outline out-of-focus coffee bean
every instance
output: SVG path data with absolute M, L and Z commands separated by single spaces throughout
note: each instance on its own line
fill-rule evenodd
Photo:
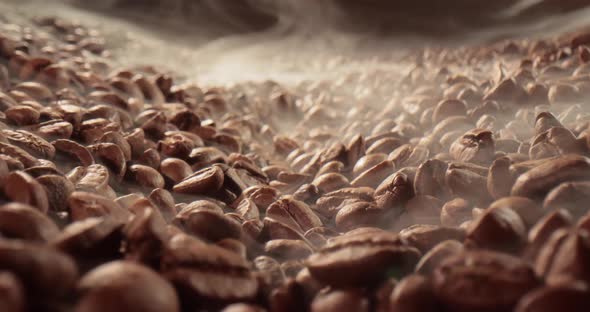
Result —
M 259 306 L 251 304 L 241 303 L 236 303 L 228 306 L 223 309 L 222 312 L 263 312 L 266 310 L 265 309 Z
M 211 166 L 211 167 L 203 169 L 194 173 L 175 185 L 173 189 L 175 192 L 193 194 L 205 194 L 214 192 L 220 189 L 224 182 L 224 174 L 222 169 L 217 166 Z
M 590 238 L 588 232 L 582 229 L 570 232 L 563 240 L 554 251 L 553 260 L 548 264 L 545 278 L 550 282 L 564 278 L 574 280 L 579 279 L 587 282 L 590 281 L 590 269 L 587 264 L 587 260 L 590 255 Z
M 422 224 L 439 224 L 440 220 L 440 211 L 444 203 L 438 199 L 434 197 L 426 195 L 419 195 L 412 198 L 407 202 L 405 206 L 405 210 L 407 214 L 411 221 L 411 224 L 421 223 Z
M 24 105 L 16 105 L 18 106 L 11 107 L 5 110 L 4 114 L 5 113 L 7 121 L 18 126 L 31 125 L 38 124 L 40 117 L 40 112 L 32 107 Z
M 539 282 L 532 268 L 525 262 L 515 257 L 491 251 L 470 251 L 449 257 L 440 265 L 436 269 L 433 275 L 433 283 L 436 296 L 443 303 L 443 307 L 458 311 L 510 311 L 517 303 L 521 296 L 538 286 Z
M 304 292 L 301 286 L 293 279 L 288 279 L 278 288 L 274 289 L 269 297 L 269 312 L 278 312 L 282 311 L 287 312 L 295 312 L 305 310 Z
M 311 304 L 310 312 L 332 312 L 341 311 L 345 312 L 360 311 L 358 312 L 366 311 L 370 311 L 369 299 L 365 296 L 361 290 L 352 288 L 353 289 L 333 290 L 324 294 L 320 294 L 315 298 Z
M 15 203 L 0 206 L 0 233 L 3 237 L 20 239 L 34 241 L 41 243 L 50 241 L 58 235 L 59 230 L 55 223 L 45 215 L 34 208 L 25 204 Z
M 456 198 L 452 200 L 445 203 L 441 209 L 440 216 L 441 224 L 444 226 L 458 226 L 462 223 L 470 219 L 471 219 L 471 210 L 472 206 L 470 202 L 462 198 Z
M 18 279 L 14 274 L 8 272 L 0 273 L 0 309 L 3 311 L 8 311 L 21 312 L 25 311 L 26 304 L 25 295 L 22 283 Z
M 66 209 L 67 205 L 67 199 L 72 192 L 74 192 L 75 188 L 74 184 L 64 177 L 60 175 L 49 174 L 51 175 L 44 175 L 36 178 L 37 182 L 43 186 L 47 195 L 49 207 L 52 211 L 62 211 Z
M 413 246 L 419 250 L 424 254 L 441 242 L 447 240 L 455 240 L 460 242 L 464 240 L 465 236 L 465 230 L 457 228 L 444 227 L 433 225 L 415 224 L 399 232 L 399 236 L 403 239 L 408 242 L 409 245 Z
M 360 200 L 351 202 L 343 204 L 343 205 L 338 211 L 335 217 L 335 222 L 338 228 L 344 230 L 349 230 L 361 226 L 369 226 L 374 225 L 379 222 L 384 215 L 386 210 L 378 206 L 374 203 Z
M 350 184 L 354 187 L 361 187 L 363 186 L 375 188 L 386 178 L 393 173 L 395 168 L 393 162 L 386 160 L 368 169 L 357 176 Z
M 131 213 L 123 208 L 112 200 L 96 194 L 81 191 L 77 191 L 72 193 L 68 199 L 68 209 L 71 220 L 77 221 L 92 217 L 108 217 L 125 222 L 130 217 Z
M 64 254 L 47 246 L 13 240 L 0 240 L 0 268 L 4 271 L 12 272 L 22 282 L 28 294 L 35 295 L 41 297 L 48 297 L 65 295 L 70 292 L 74 286 L 78 276 L 77 268 L 74 262 L 71 258 Z
M 580 217 L 587 211 L 580 204 L 590 199 L 590 182 L 580 181 L 582 182 L 565 182 L 560 184 L 554 188 L 548 193 L 543 202 L 543 206 L 545 210 L 556 209 L 564 209 L 571 213 L 575 217 Z
M 370 282 L 384 278 L 386 272 L 393 270 L 398 273 L 407 272 L 417 261 L 420 255 L 419 251 L 409 246 L 397 236 L 384 232 L 341 236 L 330 241 L 322 248 L 307 259 L 307 267 L 314 278 L 321 282 L 337 286 L 353 285 L 362 282 Z M 344 270 L 350 274 L 340 274 Z
M 455 99 L 448 100 L 444 100 L 438 103 L 435 108 L 433 112 L 432 121 L 434 125 L 438 123 L 446 118 L 454 116 L 462 116 L 466 115 L 467 110 L 466 105 L 463 101 Z
M 447 258 L 454 255 L 458 254 L 464 251 L 464 248 L 462 243 L 455 240 L 446 240 L 439 243 L 422 256 L 419 262 L 417 263 L 415 271 L 419 273 L 428 275 L 432 274 L 437 267 Z
M 341 188 L 349 187 L 350 185 L 349 181 L 344 175 L 337 173 L 328 173 L 323 175 L 316 177 L 312 183 L 312 184 L 316 185 L 321 194 L 332 192 Z
M 543 216 L 544 210 L 541 209 L 538 204 L 528 198 L 515 196 L 508 197 L 504 197 L 497 200 L 490 204 L 487 210 L 502 208 L 510 208 L 519 215 L 527 228 L 530 228 Z
M 440 304 L 434 293 L 432 282 L 426 277 L 417 274 L 413 274 L 404 278 L 397 284 L 390 297 L 390 309 L 393 311 L 406 311 L 411 312 L 416 311 L 436 311 L 440 310 Z
M 559 127 L 563 128 L 563 126 L 555 116 L 549 112 L 542 112 L 537 115 L 535 122 L 535 132 L 537 135 L 549 130 L 550 128 L 555 127 Z
M 430 159 L 423 163 L 418 168 L 414 182 L 414 190 L 417 195 L 428 195 L 443 199 L 449 195 L 450 191 L 447 186 L 445 180 L 445 176 L 448 166 L 446 162 L 434 159 Z
M 172 285 L 155 272 L 143 266 L 127 261 L 114 261 L 98 267 L 84 275 L 77 286 L 83 295 L 75 310 L 80 312 L 101 311 L 107 310 L 112 311 L 180 311 L 179 299 Z
M 572 216 L 565 210 L 555 210 L 538 221 L 530 230 L 528 236 L 528 245 L 525 253 L 528 258 L 532 259 L 536 259 L 540 251 L 547 242 L 553 233 L 559 229 L 568 227 L 573 223 Z
M 590 303 L 588 286 L 582 283 L 576 282 L 566 284 L 551 286 L 545 286 L 532 291 L 522 297 L 515 309 L 516 312 L 544 312 L 562 310 L 580 312 L 590 309 Z

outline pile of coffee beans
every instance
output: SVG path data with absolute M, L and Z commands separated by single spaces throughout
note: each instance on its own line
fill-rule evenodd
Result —
M 420 49 L 403 60 L 413 66 L 403 74 L 373 67 L 351 71 L 332 81 L 304 81 L 292 87 L 269 81 L 210 88 L 180 81 L 174 75 L 148 66 L 126 67 L 117 63 L 115 55 L 98 31 L 60 18 L 36 18 L 30 27 L 11 24 L 0 25 L 0 311 L 150 312 L 205 311 L 245 312 L 256 311 L 385 311 L 496 312 L 590 311 L 590 109 L 586 102 L 590 92 L 590 32 L 540 40 L 519 40 L 481 46 Z

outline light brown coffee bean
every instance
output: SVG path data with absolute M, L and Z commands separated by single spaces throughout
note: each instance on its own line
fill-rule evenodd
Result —
M 212 193 L 220 189 L 224 182 L 224 174 L 222 169 L 217 166 L 211 166 L 211 167 L 203 169 L 194 173 L 175 185 L 173 189 L 175 192 L 193 194 L 203 194 Z
M 478 164 L 488 164 L 492 161 L 495 150 L 493 135 L 489 130 L 478 129 L 474 129 L 467 132 L 453 143 L 450 148 L 450 153 L 456 161 L 471 162 Z
M 508 207 L 499 207 L 495 209 L 488 209 L 478 218 L 471 224 L 467 232 L 467 243 L 478 247 L 508 252 L 517 251 L 521 248 L 526 241 L 526 228 L 522 220 L 518 214 Z

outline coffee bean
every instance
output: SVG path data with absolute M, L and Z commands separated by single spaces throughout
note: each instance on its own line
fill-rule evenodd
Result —
M 443 226 L 458 226 L 462 223 L 471 219 L 471 211 L 472 205 L 466 200 L 462 198 L 456 198 L 452 200 L 445 203 L 441 209 L 440 216 L 440 221 Z
M 538 286 L 539 282 L 532 269 L 527 263 L 517 258 L 496 252 L 486 251 L 470 251 L 447 258 L 441 265 L 437 267 L 433 275 L 433 283 L 436 296 L 443 303 L 443 307 L 458 311 L 511 311 L 521 296 Z
M 284 223 L 304 232 L 312 228 L 322 226 L 322 223 L 318 216 L 313 212 L 309 206 L 302 202 L 290 199 L 280 199 L 269 206 L 266 212 L 266 216 L 273 219 Z
M 351 186 L 356 187 L 370 187 L 374 188 L 378 186 L 383 180 L 393 173 L 395 168 L 393 162 L 386 160 L 368 169 L 360 174 L 351 182 Z
M 405 229 L 399 232 L 399 236 L 403 239 L 408 242 L 408 244 L 417 248 L 420 252 L 424 254 L 443 241 L 448 240 L 455 240 L 461 242 L 465 239 L 465 231 L 461 229 L 455 228 L 442 227 L 434 225 L 430 225 L 416 224 Z
M 486 210 L 483 214 L 470 225 L 467 234 L 467 242 L 481 248 L 485 248 L 508 252 L 519 250 L 526 240 L 526 228 L 520 216 L 513 210 L 507 207 Z
M 21 171 L 14 171 L 7 176 L 5 180 L 4 191 L 7 197 L 13 201 L 33 206 L 43 213 L 47 212 L 49 208 L 49 203 L 46 192 L 42 185 L 29 175 Z
M 359 289 L 348 289 L 346 290 L 334 290 L 327 293 L 318 295 L 313 301 L 311 305 L 311 312 L 321 312 L 352 311 L 369 311 L 369 300 Z
M 241 227 L 238 223 L 219 212 L 207 209 L 188 207 L 186 207 L 179 212 L 175 218 L 175 223 L 186 229 L 187 232 L 203 239 L 209 240 L 213 242 L 226 238 L 240 239 L 241 235 Z
M 228 302 L 253 299 L 258 289 L 258 283 L 244 260 L 237 255 L 220 247 L 208 244 L 185 235 L 177 235 L 171 239 L 163 256 L 161 264 L 161 269 L 165 277 L 174 284 L 181 298 L 182 306 L 204 306 L 208 302 L 199 302 L 198 298 L 214 301 Z
M 544 286 L 528 293 L 520 301 L 514 311 L 521 312 L 537 311 L 541 312 L 561 310 L 562 309 L 569 311 L 584 311 L 590 308 L 590 301 L 588 295 L 588 289 L 587 285 L 576 283 L 569 283 L 564 285 L 552 286 Z
M 556 209 L 565 209 L 573 215 L 573 216 L 578 217 L 582 216 L 587 210 L 581 208 L 579 204 L 589 198 L 590 194 L 590 182 L 580 182 L 565 182 L 558 185 L 549 192 L 542 203 L 545 210 Z
M 141 265 L 126 261 L 114 261 L 98 267 L 84 275 L 78 285 L 78 289 L 82 293 L 82 297 L 76 308 L 76 311 L 102 311 L 106 310 L 115 311 L 180 311 L 179 300 L 172 285 L 153 271 Z
M 22 283 L 18 279 L 13 273 L 4 272 L 0 274 L 0 291 L 2 295 L 0 297 L 0 308 L 3 311 L 13 311 L 18 312 L 25 311 L 26 302 Z
M 574 155 L 566 155 L 558 158 L 546 160 L 541 164 L 537 166 L 518 177 L 512 188 L 511 194 L 517 196 L 522 196 L 532 198 L 537 198 L 544 195 L 554 187 L 564 182 L 588 179 L 590 167 L 590 162 L 586 157 Z
M 424 254 L 418 263 L 417 263 L 415 271 L 421 274 L 431 275 L 440 264 L 444 262 L 447 258 L 461 253 L 465 250 L 462 243 L 455 240 L 446 240 L 439 243 Z
M 442 161 L 434 159 L 430 159 L 420 165 L 418 168 L 414 182 L 414 190 L 417 195 L 428 195 L 440 198 L 446 198 L 450 193 L 450 191 L 446 185 L 445 178 L 445 174 L 449 165 Z
M 71 220 L 77 221 L 92 217 L 107 217 L 124 222 L 129 218 L 130 212 L 126 210 L 113 201 L 105 197 L 91 193 L 85 192 L 77 191 L 72 193 L 68 199 L 68 209 Z
M 0 206 L 0 232 L 3 237 L 20 239 L 37 242 L 49 242 L 58 235 L 59 230 L 53 221 L 33 207 L 23 204 L 13 203 Z
M 321 282 L 337 286 L 343 286 L 366 282 L 372 282 L 384 278 L 388 271 L 392 274 L 401 274 L 410 270 L 418 259 L 420 254 L 415 248 L 408 246 L 405 242 L 395 235 L 383 232 L 341 236 L 330 241 L 322 248 L 307 259 L 307 266 L 312 276 Z M 340 274 L 345 271 L 349 274 Z
M 471 162 L 481 164 L 487 164 L 492 161 L 495 148 L 493 136 L 489 130 L 478 129 L 474 129 L 467 132 L 453 143 L 450 148 L 450 153 L 456 161 Z
M 214 192 L 220 189 L 224 182 L 224 177 L 223 170 L 217 166 L 213 166 L 196 172 L 175 185 L 173 189 L 175 192 L 193 194 L 204 194 Z
M 436 311 L 440 309 L 438 301 L 434 293 L 432 282 L 427 278 L 418 274 L 414 274 L 406 277 L 399 282 L 391 294 L 390 301 L 390 309 L 394 311 Z
M 524 197 L 511 196 L 509 197 L 504 197 L 493 202 L 488 208 L 488 210 L 503 208 L 509 208 L 518 214 L 524 223 L 527 228 L 531 228 L 543 215 L 544 211 L 536 203 L 529 199 Z

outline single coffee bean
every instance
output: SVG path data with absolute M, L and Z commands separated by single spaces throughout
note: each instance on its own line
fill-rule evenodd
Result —
M 12 203 L 0 206 L 0 233 L 3 237 L 20 239 L 37 242 L 48 242 L 55 238 L 58 234 L 59 230 L 55 223 L 44 214 L 32 207 L 25 204 L 15 203 Z
M 445 180 L 445 175 L 448 168 L 448 163 L 434 159 L 430 159 L 420 165 L 418 168 L 414 182 L 414 190 L 417 195 L 428 195 L 443 199 L 450 195 L 450 191 L 447 186 Z
M 415 272 L 422 274 L 431 275 L 438 266 L 447 258 L 451 256 L 459 254 L 465 250 L 462 243 L 455 240 L 446 240 L 439 243 L 424 254 L 416 266 Z
M 241 235 L 241 228 L 239 223 L 229 218 L 223 214 L 213 210 L 188 207 L 186 207 L 179 212 L 175 218 L 174 223 L 184 228 L 187 232 L 203 239 L 215 242 L 222 239 L 229 238 L 240 239 Z
M 253 299 L 258 290 L 258 283 L 244 259 L 232 252 L 216 246 L 208 244 L 186 235 L 177 235 L 171 239 L 163 256 L 161 264 L 161 269 L 165 277 L 174 284 L 181 298 L 183 306 L 202 306 L 207 303 L 196 299 L 227 302 Z
M 376 281 L 385 277 L 389 274 L 401 274 L 410 270 L 417 261 L 420 255 L 419 251 L 412 247 L 395 235 L 384 232 L 375 232 L 356 235 L 352 234 L 341 236 L 330 241 L 322 248 L 307 259 L 307 267 L 314 278 L 323 283 L 336 286 L 343 286 Z M 348 274 L 341 274 L 341 272 L 348 272 Z
M 214 192 L 220 189 L 224 182 L 224 172 L 219 166 L 212 166 L 196 172 L 175 185 L 173 189 L 175 192 L 191 194 L 205 194 Z
M 518 214 L 508 207 L 501 207 L 503 208 L 489 209 L 487 210 L 471 224 L 467 232 L 466 240 L 468 244 L 476 246 L 480 248 L 484 248 L 508 252 L 517 251 L 521 248 L 526 241 L 526 228 L 522 220 Z
M 393 311 L 406 311 L 410 312 L 427 311 L 440 311 L 440 304 L 434 293 L 432 282 L 426 277 L 416 274 L 412 274 L 401 280 L 396 286 L 390 296 L 390 309 Z
M 4 191 L 5 195 L 12 201 L 21 203 L 33 206 L 43 213 L 47 212 L 49 208 L 49 201 L 46 192 L 42 185 L 29 175 L 21 171 L 14 171 L 7 176 L 5 180 Z
M 433 277 L 433 283 L 436 296 L 443 303 L 443 307 L 456 311 L 511 311 L 521 297 L 528 292 L 538 286 L 539 282 L 532 268 L 525 262 L 515 257 L 500 253 L 482 250 L 462 253 L 448 258 L 436 268 Z
M 474 129 L 467 132 L 453 143 L 450 148 L 450 153 L 456 161 L 471 162 L 479 164 L 489 164 L 493 159 L 493 155 L 495 151 L 494 141 L 491 130 Z
M 518 177 L 512 188 L 511 194 L 514 196 L 522 196 L 532 198 L 538 198 L 543 196 L 553 188 L 564 182 L 582 180 L 588 179 L 590 172 L 590 159 L 577 155 L 567 155 L 562 157 L 547 160 Z
M 445 203 L 441 209 L 440 216 L 440 221 L 443 226 L 458 226 L 462 223 L 471 219 L 471 213 L 472 205 L 466 200 L 462 198 L 456 198 L 452 200 Z
M 565 209 L 575 217 L 578 218 L 585 214 L 587 210 L 581 207 L 580 203 L 590 199 L 590 182 L 581 181 L 579 182 L 564 182 L 558 185 L 548 193 L 543 202 L 543 207 L 545 210 L 558 209 Z
M 344 311 L 349 312 L 356 311 L 360 312 L 365 311 L 370 311 L 369 306 L 369 300 L 360 289 L 347 289 L 345 290 L 334 290 L 324 294 L 320 294 L 315 298 L 311 304 L 311 312 L 329 312 Z
M 539 207 L 538 204 L 528 198 L 515 196 L 510 196 L 508 197 L 504 197 L 497 200 L 490 204 L 488 210 L 501 208 L 506 207 L 511 209 L 519 215 L 527 228 L 530 228 L 543 216 L 544 210 Z
M 307 258 L 313 252 L 311 248 L 305 242 L 300 240 L 295 240 L 280 239 L 276 240 L 269 240 L 265 245 L 265 252 L 269 255 L 274 257 L 277 259 L 300 259 Z
M 128 261 L 114 261 L 98 267 L 84 275 L 77 286 L 82 296 L 76 307 L 76 311 L 80 312 L 101 311 L 169 311 L 173 312 L 180 311 L 179 299 L 172 285 L 155 272 L 144 266 Z
M 0 273 L 0 309 L 3 311 L 8 311 L 21 312 L 25 311 L 26 302 L 25 299 L 25 295 L 22 283 L 19 280 L 15 275 L 8 272 Z
M 289 225 L 298 230 L 301 230 L 302 233 L 312 228 L 322 226 L 322 222 L 319 218 L 307 204 L 291 199 L 285 198 L 274 202 L 274 203 L 269 206 L 266 212 L 266 216 Z
M 463 229 L 455 228 L 443 227 L 435 225 L 417 224 L 409 227 L 399 232 L 399 236 L 403 239 L 407 241 L 409 245 L 413 246 L 422 252 L 423 254 L 426 253 L 435 246 L 445 240 L 455 240 L 461 242 L 465 239 L 465 232 Z
M 515 309 L 516 312 L 544 312 L 562 310 L 576 312 L 581 312 L 590 309 L 590 303 L 588 287 L 587 285 L 574 282 L 566 284 L 554 286 L 545 286 L 530 292 L 524 296 L 522 298 Z

